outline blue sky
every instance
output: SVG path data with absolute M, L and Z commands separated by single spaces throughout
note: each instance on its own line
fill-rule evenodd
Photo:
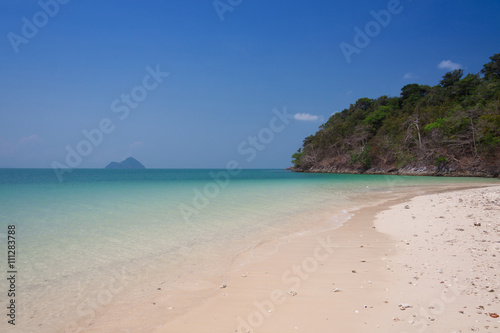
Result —
M 314 132 L 333 113 L 344 109 L 361 97 L 398 96 L 403 85 L 411 83 L 435 85 L 446 72 L 455 68 L 463 68 L 466 72 L 477 73 L 493 54 L 500 52 L 500 2 L 496 0 L 468 1 L 378 1 L 218 0 L 188 1 L 0 0 L 0 90 L 0 167 L 51 167 L 56 162 L 63 166 L 99 169 L 111 161 L 119 161 L 131 155 L 150 168 L 223 168 L 229 160 L 236 160 L 246 168 L 283 168 L 290 165 L 291 156 L 301 145 L 303 139 Z M 341 48 L 342 43 L 357 49 L 348 62 Z M 290 117 L 285 121 L 272 119 L 285 108 Z M 369 35 L 355 41 L 355 26 Z M 381 15 L 380 23 L 376 23 L 372 11 Z M 95 135 L 89 139 L 82 131 Z

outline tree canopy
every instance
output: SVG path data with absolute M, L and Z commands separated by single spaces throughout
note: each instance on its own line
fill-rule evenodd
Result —
M 464 75 L 464 71 L 460 69 L 446 73 L 437 86 L 420 85 L 415 83 L 404 86 L 399 97 L 382 96 L 376 99 L 361 98 L 348 108 L 331 116 L 326 123 L 321 125 L 317 133 L 304 139 L 303 145 L 293 156 L 294 171 L 362 172 L 386 172 L 408 168 L 425 167 L 435 173 L 454 173 L 499 175 L 500 165 L 500 53 L 490 56 L 490 62 L 486 63 L 480 73 Z

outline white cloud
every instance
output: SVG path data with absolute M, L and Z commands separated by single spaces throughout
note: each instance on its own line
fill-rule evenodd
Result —
M 36 143 L 40 142 L 40 137 L 36 134 L 32 134 L 26 137 L 22 137 L 17 140 L 5 140 L 0 137 L 0 156 L 7 156 L 15 153 L 19 153 L 21 150 L 28 149 L 33 149 L 33 147 Z
M 35 141 L 37 141 L 39 140 L 39 136 L 37 134 L 33 134 L 27 137 L 21 137 L 18 142 L 19 142 L 20 146 L 21 145 Z
M 320 117 L 316 115 L 312 115 L 308 113 L 297 113 L 294 115 L 294 119 L 301 121 L 316 121 L 320 119 Z
M 416 77 L 416 75 L 410 72 L 409 72 L 404 75 L 404 79 L 408 80 L 409 79 L 415 79 Z
M 136 141 L 132 143 L 128 146 L 129 151 L 130 150 L 132 150 L 140 147 L 144 144 L 143 143 L 142 141 Z
M 455 70 L 463 68 L 462 67 L 462 65 L 457 63 L 455 63 L 450 60 L 444 60 L 439 63 L 438 68 L 441 69 Z

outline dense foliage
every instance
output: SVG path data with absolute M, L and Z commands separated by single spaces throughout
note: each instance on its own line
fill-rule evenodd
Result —
M 306 138 L 301 149 L 293 155 L 294 171 L 387 172 L 412 168 L 422 168 L 437 173 L 451 173 L 455 172 L 482 173 L 497 175 L 500 169 L 500 53 L 494 55 L 478 74 L 469 74 L 464 77 L 464 73 L 461 69 L 446 73 L 438 85 L 432 87 L 427 85 L 409 84 L 402 88 L 400 97 L 382 96 L 376 99 L 362 98 L 348 108 L 331 116 L 327 122 L 322 125 L 317 133 Z

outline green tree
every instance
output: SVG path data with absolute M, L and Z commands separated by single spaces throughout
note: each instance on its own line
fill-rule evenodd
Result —
M 443 76 L 441 82 L 440 80 L 440 85 L 445 88 L 447 88 L 453 86 L 454 84 L 459 82 L 463 75 L 464 71 L 462 69 L 459 69 L 448 72 Z
M 500 79 L 500 53 L 498 53 L 490 57 L 490 62 L 484 65 L 482 70 L 481 71 L 482 74 L 484 74 L 485 80 L 496 80 Z
M 411 99 L 409 100 L 413 101 L 417 100 L 426 95 L 429 90 L 429 86 L 414 84 L 408 84 L 401 89 L 401 98 L 404 100 Z
M 370 169 L 386 171 L 405 167 L 432 167 L 437 166 L 441 173 L 453 170 L 460 172 L 484 172 L 494 175 L 500 173 L 500 83 L 500 53 L 493 55 L 481 72 L 485 75 L 469 74 L 464 77 L 463 69 L 452 71 L 445 74 L 439 84 L 433 86 L 409 84 L 402 88 L 400 97 L 361 98 L 342 111 L 334 114 L 319 129 L 315 134 L 306 138 L 303 143 L 303 148 L 293 155 L 293 162 L 297 170 L 307 171 L 313 169 L 349 170 L 365 172 Z
M 300 167 L 300 161 L 303 154 L 303 152 L 301 148 L 299 148 L 297 152 L 292 155 L 293 160 L 292 161 L 294 167 Z
M 380 106 L 377 110 L 371 113 L 365 118 L 364 123 L 367 125 L 372 125 L 374 130 L 378 130 L 382 124 L 382 123 L 387 116 L 390 112 L 391 111 L 391 107 L 387 106 Z
M 457 83 L 457 92 L 458 96 L 463 97 L 469 96 L 473 94 L 478 86 L 481 84 L 481 81 L 478 74 L 468 74 L 468 75 Z

